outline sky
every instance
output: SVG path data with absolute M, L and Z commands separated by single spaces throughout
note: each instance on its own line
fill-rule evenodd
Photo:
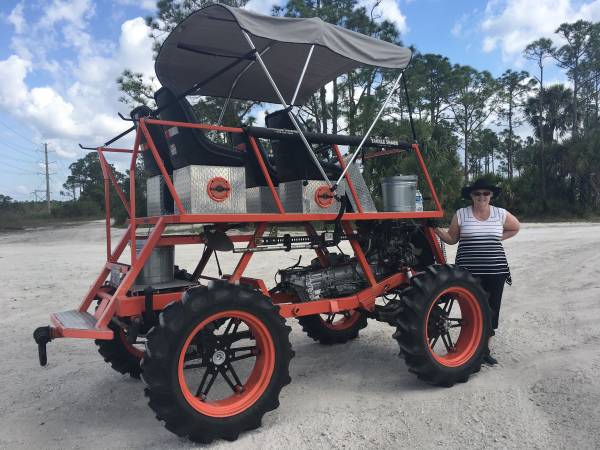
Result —
M 85 154 L 76 144 L 97 146 L 130 126 L 117 117 L 118 112 L 126 114 L 129 108 L 120 101 L 116 79 L 124 69 L 143 73 L 147 81 L 153 77 L 152 38 L 143 18 L 155 12 L 156 0 L 1 0 L 0 5 L 0 193 L 18 200 L 28 200 L 46 195 L 35 191 L 45 189 L 43 144 L 48 143 L 51 178 L 51 198 L 67 200 L 59 194 L 71 163 Z M 535 67 L 522 57 L 522 50 L 530 42 L 540 37 L 556 38 L 553 31 L 562 23 L 581 19 L 600 21 L 600 0 L 381 0 L 377 13 L 380 18 L 393 21 L 401 31 L 404 45 L 414 45 L 421 53 L 439 53 L 448 57 L 452 63 L 472 66 L 479 70 L 488 70 L 496 77 L 508 69 L 536 71 Z M 266 14 L 274 4 L 283 4 L 283 0 L 251 0 L 246 7 Z M 550 83 L 566 81 L 565 74 L 553 67 L 545 76 Z M 116 160 L 117 167 L 124 168 L 124 160 Z M 368 5 L 372 1 L 360 0 L 361 4 Z

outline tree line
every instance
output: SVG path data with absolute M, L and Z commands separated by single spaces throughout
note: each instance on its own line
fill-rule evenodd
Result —
M 413 58 L 406 72 L 409 102 L 400 88 L 372 133 L 389 136 L 411 136 L 410 107 L 414 127 L 429 170 L 446 209 L 460 206 L 460 187 L 474 177 L 485 176 L 502 185 L 504 193 L 498 201 L 518 214 L 531 217 L 583 216 L 598 213 L 600 206 L 600 146 L 599 142 L 600 58 L 600 24 L 581 20 L 572 23 L 565 23 L 556 29 L 555 41 L 542 37 L 523 48 L 523 57 L 534 63 L 535 73 L 508 69 L 498 77 L 466 65 L 454 64 L 444 55 L 424 54 L 413 48 Z M 316 132 L 360 134 L 367 130 L 398 74 L 393 70 L 365 67 L 343 75 L 315 93 L 299 113 Z M 360 6 L 356 0 L 290 0 L 285 6 L 273 8 L 272 15 L 291 17 L 319 17 L 323 20 L 380 39 L 402 45 L 400 33 L 395 24 L 378 18 L 378 1 L 368 7 Z M 164 0 L 157 3 L 157 13 L 148 19 L 158 50 L 162 38 L 190 13 L 210 3 L 204 0 L 186 1 Z M 373 158 L 365 162 L 363 172 L 372 191 L 378 196 L 381 178 L 399 173 L 418 173 L 414 158 Z M 134 104 L 142 100 L 140 94 L 148 91 L 139 74 L 125 73 L 119 80 L 124 93 L 124 100 Z M 252 123 L 252 103 L 237 101 L 226 112 L 225 124 Z M 195 107 L 204 121 L 215 123 L 224 99 L 206 99 Z M 547 85 L 544 77 L 551 65 L 563 69 L 570 83 Z M 224 1 L 233 6 L 245 6 L 246 0 Z

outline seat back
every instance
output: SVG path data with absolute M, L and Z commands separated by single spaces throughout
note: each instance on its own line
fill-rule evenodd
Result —
M 216 143 L 209 139 L 202 130 L 182 127 L 165 127 L 165 131 L 169 148 L 170 158 L 173 168 L 177 169 L 191 165 L 232 166 L 239 167 L 244 166 L 245 154 L 228 146 Z M 198 123 L 197 118 L 190 104 L 185 98 L 175 101 L 176 96 L 170 89 L 163 87 L 155 92 L 155 100 L 158 107 L 162 109 L 158 116 L 163 120 L 179 122 Z
M 154 202 L 163 214 L 171 214 L 174 210 L 174 201 L 170 192 L 166 187 L 163 180 L 154 178 L 162 174 L 144 135 L 140 140 L 140 145 L 147 181 L 147 209 L 151 209 L 150 203 Z M 169 175 L 174 171 L 171 163 L 168 146 L 162 127 L 159 125 L 147 124 L 148 131 L 156 148 L 166 170 Z M 145 117 L 150 117 L 152 112 L 148 106 L 143 105 L 135 108 L 130 112 L 130 117 L 135 120 Z M 134 122 L 137 128 L 138 122 Z
M 161 126 L 157 125 L 147 124 L 148 131 L 157 150 L 168 173 L 171 174 L 173 170 L 172 166 L 167 142 Z M 142 136 L 140 142 L 144 164 L 144 167 L 147 177 L 151 177 L 162 174 L 153 156 L 145 136 Z M 135 120 L 145 117 L 150 117 L 152 110 L 147 106 L 143 105 L 135 108 L 130 112 L 130 117 Z M 134 122 L 136 126 L 137 128 L 137 122 Z
M 246 187 L 251 188 L 261 186 L 268 186 L 267 181 L 261 169 L 260 164 L 253 150 L 248 136 L 244 133 L 231 133 L 231 141 L 235 148 L 245 151 L 246 155 L 245 177 L 246 181 Z M 255 139 L 259 152 L 266 167 L 269 175 L 274 185 L 278 187 L 279 181 L 278 174 L 269 157 L 267 152 L 261 143 L 259 139 Z
M 322 175 L 302 141 L 287 141 L 273 140 L 272 145 L 279 182 L 285 182 L 299 180 L 323 180 Z M 266 115 L 265 122 L 268 128 L 273 128 L 295 130 L 292 122 L 287 113 L 287 110 L 283 109 Z M 320 161 L 321 165 L 329 178 L 341 175 L 341 170 L 339 166 L 324 161 Z

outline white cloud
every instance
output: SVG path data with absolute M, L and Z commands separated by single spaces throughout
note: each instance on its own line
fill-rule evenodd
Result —
M 470 36 L 474 31 L 473 27 L 470 27 L 468 24 L 475 20 L 474 17 L 478 14 L 480 9 L 476 8 L 469 12 L 462 14 L 456 21 L 451 29 L 451 33 L 454 37 L 459 38 L 465 38 Z
M 244 8 L 261 14 L 270 15 L 273 6 L 283 6 L 284 2 L 277 0 L 250 0 L 245 6 Z
M 14 26 L 16 33 L 21 33 L 25 30 L 26 23 L 25 19 L 23 15 L 23 2 L 19 2 L 11 12 L 7 18 L 8 22 Z
M 150 11 L 154 11 L 156 8 L 156 0 L 116 0 L 116 4 L 117 3 L 124 6 L 136 6 L 143 10 Z
M 0 61 L 0 77 L 3 81 L 0 85 L 0 104 L 5 109 L 9 110 L 17 107 L 25 101 L 27 94 L 27 87 L 25 83 L 25 78 L 27 74 L 31 69 L 31 63 L 23 59 L 16 55 L 12 55 L 5 60 Z
M 95 9 L 94 3 L 89 0 L 53 0 L 52 4 L 45 8 L 45 13 L 40 22 L 43 25 L 48 26 L 52 26 L 57 23 L 64 22 L 72 24 L 78 27 L 83 28 L 86 19 L 88 19 L 94 15 Z
M 405 33 L 409 31 L 409 28 L 407 24 L 406 17 L 402 12 L 400 8 L 398 0 L 381 0 L 378 6 L 374 11 L 373 16 L 375 19 L 379 18 L 394 23 L 398 28 L 401 33 Z M 368 13 L 372 10 L 373 2 L 369 0 L 358 0 L 358 5 L 365 7 Z
M 153 74 L 152 40 L 149 36 L 150 30 L 140 16 L 122 24 L 118 43 L 108 47 L 108 55 L 105 43 L 97 44 L 85 30 L 87 15 L 77 8 L 70 16 L 62 7 L 52 13 L 48 12 L 35 26 L 35 34 L 45 30 L 55 32 L 58 26 L 49 27 L 49 23 L 66 20 L 68 26 L 60 26 L 63 34 L 67 28 L 79 38 L 79 43 L 75 48 L 76 56 L 58 61 L 46 59 L 47 50 L 42 43 L 40 51 L 36 53 L 18 51 L 0 62 L 0 109 L 9 111 L 14 118 L 26 123 L 35 130 L 35 139 L 53 142 L 60 156 L 73 157 L 77 142 L 94 145 L 105 141 L 130 126 L 118 118 L 116 113 L 125 108 L 118 100 L 120 93 L 115 80 L 125 68 L 143 73 L 148 80 Z M 39 86 L 29 86 L 27 76 L 32 73 L 46 77 L 47 81 Z M 72 4 L 83 5 L 86 0 L 75 0 Z M 78 18 L 84 21 L 80 24 L 70 23 Z M 26 45 L 29 41 L 25 38 L 20 42 Z M 62 5 L 66 2 L 56 1 L 53 3 Z
M 577 2 L 573 0 L 490 0 L 486 6 L 485 17 L 481 25 L 484 36 L 482 47 L 485 52 L 490 52 L 500 48 L 504 61 L 518 60 L 524 48 L 531 42 L 541 37 L 556 39 L 555 31 L 558 26 L 565 22 L 571 22 L 581 19 L 592 21 L 600 20 L 600 0 L 587 0 L 583 2 Z
M 123 68 L 127 67 L 148 77 L 154 77 L 153 43 L 149 36 L 150 30 L 143 18 L 140 17 L 124 22 L 121 27 L 121 33 L 119 41 L 119 61 Z

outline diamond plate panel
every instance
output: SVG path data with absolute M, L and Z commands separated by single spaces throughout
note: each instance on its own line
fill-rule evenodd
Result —
M 89 313 L 85 312 L 81 312 L 77 310 L 71 310 L 55 313 L 54 316 L 65 328 L 80 329 L 84 330 L 87 329 L 94 329 L 97 322 L 94 316 Z
M 370 192 L 358 165 L 354 162 L 348 170 L 348 173 L 356 192 L 364 212 L 377 212 L 377 210 Z M 348 195 L 354 211 L 358 212 L 358 210 L 351 192 L 345 177 L 340 184 Z M 351 158 L 349 156 L 345 158 L 346 162 Z
M 161 174 L 147 179 L 147 191 L 146 195 L 147 201 L 147 215 L 152 216 L 167 215 L 171 213 L 164 208 L 165 202 L 165 197 L 168 192 L 168 190 Z
M 339 212 L 340 205 L 338 201 L 334 199 L 332 205 L 326 208 L 320 207 L 315 200 L 315 192 L 320 187 L 327 184 L 321 180 L 308 180 L 304 186 L 305 180 L 297 180 L 289 182 L 280 183 L 279 187 L 279 191 L 283 206 L 286 213 L 312 213 L 316 214 L 337 213 Z
M 188 214 L 231 213 L 246 213 L 245 172 L 244 167 L 207 166 L 191 165 L 174 171 L 174 185 L 184 208 Z M 229 197 L 223 201 L 219 202 L 210 198 L 207 190 L 209 181 L 216 177 L 221 177 L 228 181 L 231 187 L 231 191 Z M 175 205 L 176 214 L 180 214 L 177 209 Z
M 277 213 L 279 212 L 272 194 L 269 187 L 261 186 L 246 189 L 246 207 L 248 213 Z M 278 193 L 278 186 L 274 188 Z

